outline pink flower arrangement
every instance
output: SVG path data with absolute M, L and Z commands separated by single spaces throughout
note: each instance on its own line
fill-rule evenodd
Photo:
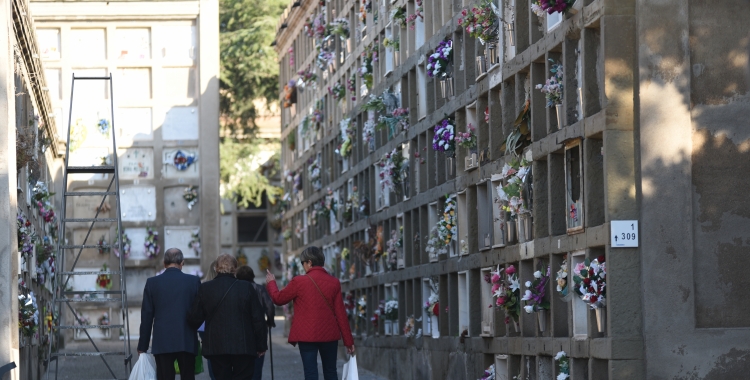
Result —
M 482 43 L 496 40 L 498 35 L 498 18 L 493 8 L 493 4 L 488 0 L 483 0 L 479 5 L 471 8 L 462 10 L 461 16 L 457 21 L 471 37 L 480 39 Z
M 469 149 L 475 148 L 477 145 L 477 138 L 475 133 L 476 129 L 470 122 L 467 126 L 467 132 L 460 132 L 456 133 L 455 140 L 458 145 L 464 148 Z
M 424 16 L 423 12 L 424 12 L 423 4 L 423 0 L 416 0 L 416 6 L 415 13 L 411 14 L 406 17 L 406 22 L 409 26 L 410 30 L 414 30 L 415 28 L 417 18 L 421 19 L 419 20 L 424 20 Z
M 522 299 L 525 303 L 524 309 L 527 313 L 531 313 L 542 310 L 548 310 L 550 306 L 549 302 L 544 300 L 547 283 L 549 282 L 550 270 L 549 266 L 548 266 L 545 274 L 540 271 L 533 272 L 534 280 L 532 281 L 526 281 L 525 285 L 527 289 Z
M 518 279 L 515 266 L 511 265 L 503 270 L 498 267 L 498 271 L 492 272 L 490 279 L 492 286 L 492 291 L 493 297 L 496 297 L 494 304 L 505 312 L 506 316 L 505 321 L 506 324 L 510 323 L 511 318 L 516 322 L 518 321 L 520 309 L 519 301 L 520 299 L 520 293 Z
M 532 4 L 531 9 L 536 15 L 540 17 L 544 16 L 544 12 L 551 14 L 556 12 L 563 13 L 567 11 L 573 4 L 575 0 L 535 0 Z

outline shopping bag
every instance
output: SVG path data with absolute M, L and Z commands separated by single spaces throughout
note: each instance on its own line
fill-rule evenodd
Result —
M 195 358 L 195 374 L 198 374 L 203 373 L 204 369 L 203 364 L 202 350 L 202 346 L 200 344 L 199 347 L 198 353 Z M 174 364 L 175 372 L 176 374 L 180 374 L 180 370 L 179 365 L 177 360 L 175 360 Z
M 153 355 L 148 353 L 142 353 L 135 364 L 131 373 L 128 380 L 156 380 L 156 367 L 155 360 Z
M 349 360 L 344 364 L 343 371 L 343 376 L 342 380 L 359 380 L 356 360 L 356 356 L 351 356 Z

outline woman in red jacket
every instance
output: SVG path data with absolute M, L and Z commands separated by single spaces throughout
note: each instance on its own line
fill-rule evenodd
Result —
M 294 277 L 284 289 L 279 292 L 274 275 L 267 271 L 267 289 L 274 303 L 279 306 L 294 301 L 294 316 L 288 342 L 293 345 L 298 344 L 304 368 L 305 380 L 318 380 L 317 355 L 320 354 L 325 380 L 338 380 L 336 365 L 338 340 L 342 338 L 348 352 L 351 356 L 355 351 L 354 343 L 343 302 L 340 281 L 328 274 L 323 267 L 325 258 L 319 247 L 312 246 L 305 249 L 300 256 L 306 275 Z

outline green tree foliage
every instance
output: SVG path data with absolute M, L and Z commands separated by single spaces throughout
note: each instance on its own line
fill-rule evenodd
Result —
M 274 40 L 276 26 L 288 0 L 220 0 L 220 36 L 221 58 L 220 107 L 222 127 L 232 134 L 252 134 L 255 125 L 254 121 L 258 113 L 252 100 L 266 98 L 268 105 L 277 102 L 279 97 L 277 54 L 270 45 Z
M 232 139 L 224 139 L 220 146 L 221 152 L 220 164 L 221 190 L 222 196 L 227 199 L 236 200 L 241 207 L 248 207 L 252 202 L 257 208 L 261 205 L 263 195 L 268 196 L 269 203 L 275 204 L 277 199 L 282 195 L 283 189 L 274 184 L 274 180 L 279 174 L 279 149 L 280 145 L 279 141 L 255 139 L 248 142 L 238 142 Z

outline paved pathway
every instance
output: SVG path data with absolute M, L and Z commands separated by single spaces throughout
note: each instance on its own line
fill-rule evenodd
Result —
M 304 379 L 303 370 L 298 348 L 290 346 L 283 336 L 283 328 L 274 328 L 272 334 L 274 369 L 274 379 L 289 380 Z M 58 378 L 62 380 L 113 379 L 100 357 L 89 357 L 77 358 L 61 357 Z M 126 379 L 121 356 L 106 357 L 108 362 L 119 379 Z M 101 351 L 121 351 L 123 346 L 121 341 L 96 341 L 97 345 Z M 67 344 L 66 351 L 94 351 L 89 341 L 75 341 Z M 386 380 L 363 369 L 359 369 L 359 380 Z M 271 380 L 270 361 L 270 352 L 268 352 L 264 367 L 263 380 Z M 207 372 L 207 365 L 204 358 L 204 366 L 206 372 L 196 376 L 196 380 L 210 380 Z M 338 363 L 338 374 L 341 379 L 344 361 L 340 359 Z M 322 368 L 319 361 L 319 380 L 323 380 Z M 131 341 L 132 349 L 134 353 L 138 341 Z M 279 320 L 276 325 L 283 326 L 284 320 Z M 54 372 L 50 372 L 50 379 L 54 379 Z M 137 360 L 137 354 L 134 354 L 135 360 Z

